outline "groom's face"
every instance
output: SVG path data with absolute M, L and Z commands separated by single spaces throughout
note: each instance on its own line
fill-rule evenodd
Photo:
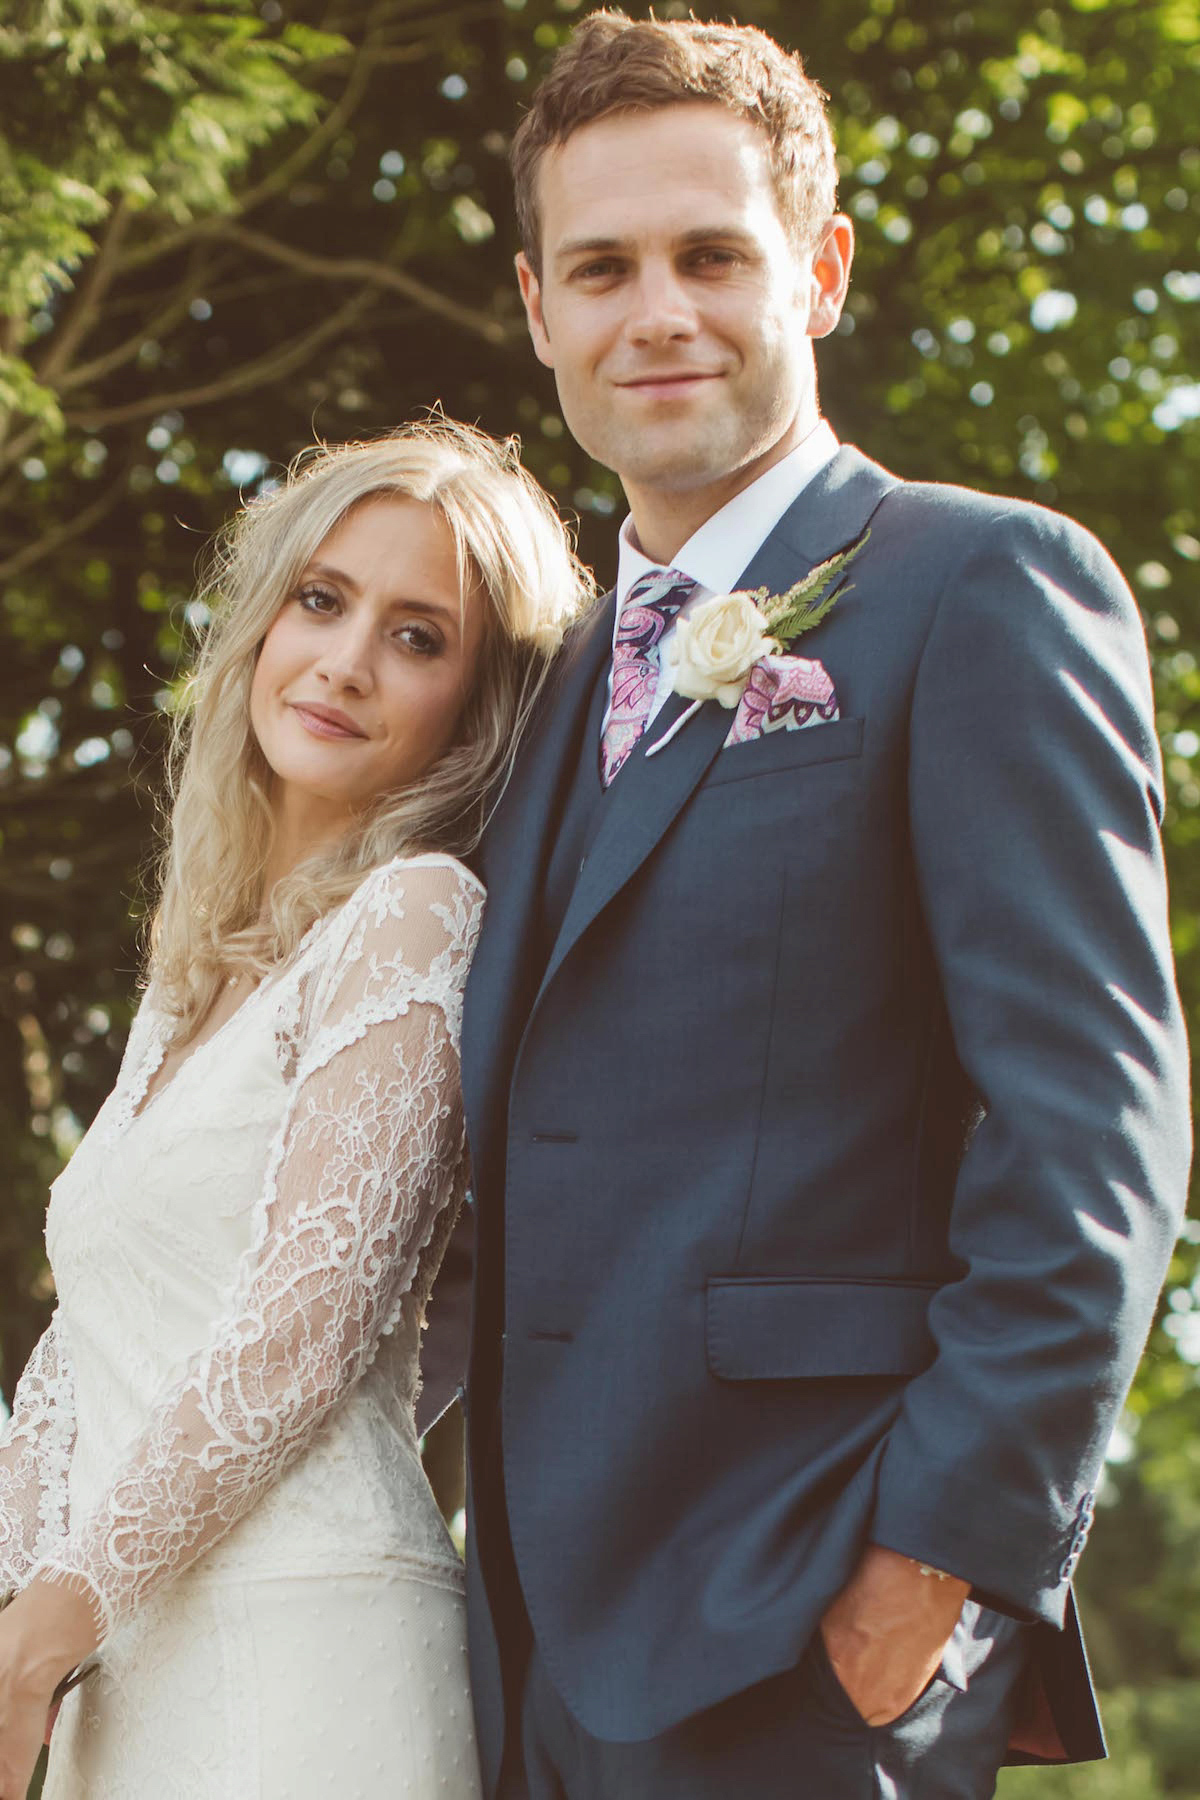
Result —
M 686 490 L 719 483 L 788 446 L 816 420 L 812 338 L 831 332 L 841 311 L 849 265 L 849 225 L 831 262 L 826 234 L 814 249 L 800 250 L 781 219 L 765 136 L 758 127 L 713 103 L 699 102 L 615 115 L 580 128 L 564 144 L 545 153 L 538 173 L 543 265 L 539 275 L 519 256 L 518 270 L 536 353 L 554 371 L 566 422 L 579 443 L 599 462 L 618 472 L 631 498 L 639 490 Z

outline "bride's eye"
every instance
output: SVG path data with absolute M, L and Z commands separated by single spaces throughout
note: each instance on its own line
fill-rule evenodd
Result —
M 393 635 L 406 649 L 418 655 L 429 657 L 438 655 L 443 647 L 441 634 L 432 627 L 419 621 L 412 621 L 399 628 Z
M 308 584 L 297 589 L 294 596 L 303 610 L 321 616 L 330 614 L 336 610 L 340 603 L 338 595 L 331 590 L 323 587 Z

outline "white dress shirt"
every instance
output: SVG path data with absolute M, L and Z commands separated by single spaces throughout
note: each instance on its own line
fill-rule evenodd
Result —
M 681 610 L 682 617 L 711 595 L 731 591 L 758 549 L 802 491 L 832 459 L 840 445 L 831 427 L 823 419 L 793 451 L 768 469 L 702 524 L 684 544 L 670 566 L 698 583 L 697 590 Z M 664 566 L 647 558 L 636 543 L 630 514 L 620 528 L 614 645 L 629 591 L 639 578 Z M 660 677 L 647 722 L 652 722 L 670 695 L 670 674 L 663 651 L 673 632 L 674 620 L 659 643 Z M 606 729 L 611 705 L 611 667 L 609 694 L 602 731 Z

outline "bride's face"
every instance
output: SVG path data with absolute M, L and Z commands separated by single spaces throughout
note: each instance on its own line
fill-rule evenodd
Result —
M 401 788 L 423 774 L 452 743 L 475 675 L 483 634 L 483 600 L 478 590 L 461 592 L 452 533 L 437 508 L 391 495 L 361 501 L 322 541 L 263 638 L 254 673 L 250 703 L 252 729 L 275 778 L 272 796 L 278 815 L 314 839 L 339 828 L 383 792 Z

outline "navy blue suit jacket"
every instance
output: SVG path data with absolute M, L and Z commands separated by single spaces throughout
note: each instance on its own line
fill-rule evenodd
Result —
M 732 715 L 710 702 L 657 757 L 634 754 L 606 796 L 597 791 L 596 692 L 610 648 L 611 602 L 577 636 L 488 835 L 481 860 L 490 898 L 466 1001 L 462 1072 L 474 1166 L 480 1267 L 469 1407 L 478 1546 L 499 1523 L 480 1500 L 482 1463 L 501 1442 L 507 1522 L 527 1609 L 551 1678 L 585 1727 L 602 1739 L 642 1739 L 797 1661 L 868 1538 L 959 1575 L 1001 1609 L 1060 1628 L 1109 1433 L 1131 1382 L 1184 1205 L 1189 1151 L 1185 1040 L 1172 972 L 1159 830 L 1162 796 L 1145 646 L 1132 596 L 1104 551 L 1081 527 L 1041 509 L 946 487 L 902 483 L 845 447 L 755 554 L 743 584 L 780 590 L 872 526 L 846 592 L 801 649 L 822 660 L 837 686 L 840 720 L 724 750 Z M 1046 1662 L 1048 1695 L 1067 1754 L 1101 1749 L 1077 1636 Z M 475 1667 L 484 1670 L 493 1645 L 476 1572 Z

